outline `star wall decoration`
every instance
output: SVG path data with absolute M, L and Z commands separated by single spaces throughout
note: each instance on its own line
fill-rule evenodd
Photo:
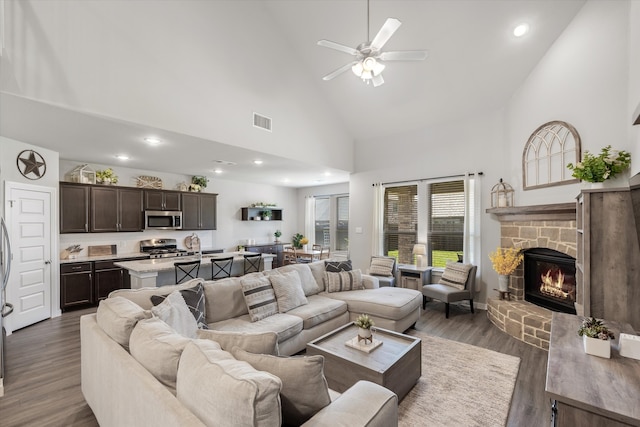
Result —
M 26 178 L 32 180 L 37 180 L 43 177 L 46 172 L 46 163 L 43 157 L 38 153 L 32 150 L 24 150 L 17 156 L 17 167 L 21 174 Z

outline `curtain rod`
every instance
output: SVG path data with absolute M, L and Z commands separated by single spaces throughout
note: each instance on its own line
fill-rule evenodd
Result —
M 451 178 L 463 177 L 466 175 L 464 174 L 459 174 L 455 175 L 443 176 L 437 177 L 425 178 L 409 180 L 397 181 L 380 183 L 382 185 L 399 184 L 403 183 L 414 182 L 419 182 L 438 179 Z M 483 175 L 483 172 L 477 172 L 478 175 L 481 176 Z M 477 173 L 469 172 L 469 175 L 474 175 Z M 377 185 L 375 183 L 371 185 L 373 186 Z

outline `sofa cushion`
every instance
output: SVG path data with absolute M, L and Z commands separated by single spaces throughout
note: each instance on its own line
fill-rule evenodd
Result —
M 204 285 L 206 305 L 205 304 L 206 314 L 206 319 L 208 324 L 214 322 L 244 315 L 248 313 L 248 309 L 243 296 L 243 292 L 241 282 L 242 277 L 235 277 L 227 278 L 215 281 L 205 281 Z
M 288 312 L 288 314 L 300 317 L 303 321 L 303 329 L 310 329 L 317 325 L 321 324 L 327 321 L 339 316 L 347 311 L 347 304 L 343 301 L 338 300 L 319 295 L 315 295 L 308 297 L 308 304 L 296 308 Z
M 372 257 L 370 265 L 369 274 L 373 275 L 382 276 L 386 276 L 390 277 L 393 276 L 393 267 L 395 262 L 395 258 L 383 257 Z
M 191 288 L 179 290 L 185 301 L 190 311 L 196 320 L 199 329 L 207 329 L 207 324 L 205 316 L 205 300 L 204 291 L 202 283 L 198 283 L 197 285 Z M 163 302 L 168 294 L 166 295 L 155 295 L 151 296 L 151 301 L 154 306 L 158 305 Z
M 278 427 L 282 424 L 280 394 L 282 384 L 279 378 L 266 372 L 258 371 L 246 362 L 237 360 L 229 353 L 220 349 L 212 342 L 204 340 L 194 340 L 185 347 L 179 365 L 177 377 L 177 398 L 207 426 L 253 426 Z
M 315 280 L 310 268 L 308 264 L 291 264 L 278 268 L 273 271 L 281 273 L 286 273 L 292 271 L 297 271 L 300 277 L 301 282 L 304 292 L 305 296 L 317 294 L 320 290 Z
M 326 291 L 330 293 L 364 289 L 363 288 L 361 271 L 358 268 L 357 270 L 336 272 L 338 273 L 330 272 L 325 272 L 325 279 Z
M 204 279 L 200 278 L 196 278 L 180 284 L 157 287 L 146 287 L 138 289 L 120 289 L 112 291 L 109 295 L 109 297 L 120 296 L 134 302 L 144 309 L 150 309 L 153 305 L 150 299 L 152 295 L 167 295 L 173 291 L 191 288 L 200 283 L 204 283 Z
M 324 357 L 320 356 L 278 357 L 268 355 L 252 354 L 237 347 L 232 350 L 232 354 L 239 360 L 245 361 L 258 370 L 273 374 L 282 381 L 282 388 L 280 394 L 282 410 L 283 426 L 299 426 L 305 422 L 323 408 L 331 403 L 327 381 L 323 373 Z
M 278 355 L 278 335 L 274 332 L 262 332 L 258 333 L 238 332 L 221 331 L 211 330 L 198 330 L 197 337 L 201 339 L 208 339 L 219 343 L 223 350 L 228 351 L 235 347 L 237 347 L 252 353 Z
M 256 322 L 251 322 L 249 315 L 245 315 L 209 324 L 209 328 L 213 330 L 243 332 L 255 333 L 272 331 L 278 335 L 278 342 L 280 343 L 298 334 L 303 328 L 303 322 L 301 318 L 287 313 L 283 314 L 279 313 Z
M 166 323 L 177 332 L 182 335 L 189 338 L 195 338 L 198 327 L 197 323 L 190 311 L 180 291 L 176 290 L 168 295 L 163 302 L 151 309 L 153 315 L 159 318 Z
M 412 289 L 383 287 L 382 288 L 323 294 L 328 297 L 341 300 L 347 303 L 349 312 L 359 314 L 365 313 L 370 315 L 393 320 L 397 320 L 402 319 L 419 309 L 422 303 L 422 293 Z
M 333 273 L 344 271 L 350 271 L 353 269 L 351 260 L 344 261 L 325 261 L 325 271 L 330 272 L 335 272 Z
M 152 314 L 149 310 L 145 310 L 135 303 L 125 298 L 119 297 L 112 297 L 100 301 L 96 315 L 98 324 L 107 335 L 126 349 L 129 350 L 129 344 L 130 336 L 136 324 L 141 320 L 150 318 Z
M 303 290 L 298 272 L 294 270 L 275 275 L 271 275 L 269 278 L 274 290 L 278 306 L 278 311 L 281 313 L 285 313 L 297 307 L 308 303 Z
M 243 295 L 249 314 L 251 321 L 255 322 L 278 313 L 278 306 L 274 291 L 269 278 L 262 276 L 254 276 L 250 277 L 243 277 L 241 280 Z
M 459 290 L 464 290 L 466 285 L 467 280 L 469 273 L 473 267 L 473 265 L 449 261 L 446 264 L 445 269 L 440 279 L 439 283 L 444 285 L 451 286 Z
M 318 261 L 307 264 L 315 280 L 317 287 L 318 285 L 319 292 L 325 291 L 324 277 L 325 267 L 324 261 Z
M 175 394 L 178 365 L 184 347 L 192 340 L 179 334 L 163 321 L 158 318 L 152 318 L 139 321 L 131 334 L 130 343 L 130 354 L 157 379 L 171 390 Z

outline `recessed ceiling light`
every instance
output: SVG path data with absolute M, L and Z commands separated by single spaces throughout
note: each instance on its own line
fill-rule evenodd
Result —
M 162 142 L 160 139 L 153 137 L 148 137 L 144 138 L 145 143 L 146 142 L 150 145 L 157 145 L 161 143 Z
M 214 163 L 230 166 L 234 166 L 238 163 L 232 161 L 220 160 L 213 160 Z
M 285 184 L 286 183 L 290 182 L 290 179 L 289 178 L 285 178 L 282 180 Z
M 129 160 L 130 158 L 129 156 L 125 155 L 116 155 L 115 157 L 120 160 Z
M 529 25 L 525 23 L 522 23 L 514 28 L 513 32 L 514 36 L 519 37 L 521 37 L 528 33 L 529 29 Z
M 214 173 L 219 174 L 223 173 L 224 172 L 220 169 L 216 169 L 215 168 Z
M 263 161 L 258 159 L 257 159 L 253 161 L 254 164 L 259 165 L 263 164 Z
M 326 176 L 331 176 L 331 172 L 328 172 L 328 171 L 323 174 Z

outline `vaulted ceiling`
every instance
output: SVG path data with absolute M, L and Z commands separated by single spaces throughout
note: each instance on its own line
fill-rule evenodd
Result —
M 353 142 L 424 127 L 504 106 L 585 2 L 581 0 L 371 0 L 369 25 L 366 0 L 228 0 L 192 1 L 156 0 L 116 1 L 9 0 L 5 2 L 5 48 L 2 57 L 0 134 L 61 152 L 60 158 L 116 165 L 115 154 L 128 153 L 131 158 L 126 167 L 181 173 L 213 175 L 214 159 L 237 163 L 226 167 L 220 178 L 298 187 L 346 181 L 353 170 Z M 317 40 L 326 39 L 353 47 L 367 40 L 367 25 L 372 38 L 388 16 L 403 22 L 384 50 L 428 50 L 428 59 L 420 62 L 387 62 L 383 86 L 366 85 L 349 71 L 328 82 L 321 78 L 351 60 L 350 55 L 318 46 Z M 273 117 L 273 133 L 254 129 L 249 121 L 254 111 Z M 153 150 L 140 142 L 147 135 L 159 136 L 165 146 Z M 524 21 L 530 26 L 530 33 L 515 39 L 512 28 Z M 264 164 L 257 167 L 250 162 L 260 157 Z

